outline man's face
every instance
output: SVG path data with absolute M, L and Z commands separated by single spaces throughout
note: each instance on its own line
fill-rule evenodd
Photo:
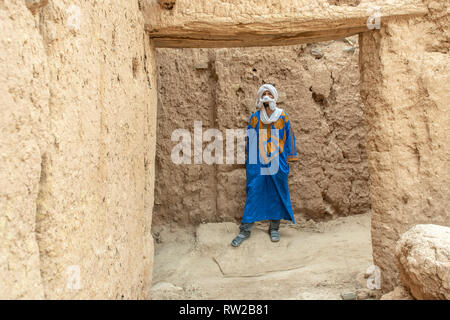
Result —
M 270 91 L 268 90 L 267 90 L 262 94 L 262 98 L 267 95 L 268 96 L 272 99 L 274 99 L 274 97 Z

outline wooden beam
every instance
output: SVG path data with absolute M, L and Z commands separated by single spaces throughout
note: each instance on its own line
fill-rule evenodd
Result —
M 257 13 L 260 8 L 245 8 L 252 11 L 247 13 L 242 12 L 242 8 L 229 3 L 225 11 L 218 10 L 226 5 L 222 1 L 212 0 L 203 3 L 199 0 L 195 2 L 178 0 L 173 10 L 162 10 L 158 7 L 144 8 L 145 30 L 154 43 L 156 47 L 175 48 L 204 48 L 290 45 L 338 39 L 358 33 L 373 31 L 367 27 L 368 18 L 373 15 L 375 8 L 379 11 L 381 24 L 389 22 L 389 20 L 423 15 L 427 13 L 427 9 L 420 0 L 398 0 L 394 3 L 382 0 L 376 2 L 377 7 L 367 3 L 356 6 L 335 6 L 325 5 L 323 1 L 308 1 L 313 5 L 290 12 Z M 284 3 L 305 3 L 300 0 L 284 0 Z M 215 5 L 214 14 L 209 14 L 209 5 Z M 265 3 L 269 0 L 252 0 L 257 2 Z
M 309 43 L 332 40 L 347 37 L 362 32 L 370 31 L 365 27 L 350 28 L 334 29 L 333 32 L 309 31 L 297 33 L 287 34 L 253 35 L 242 34 L 231 37 L 222 36 L 204 37 L 197 35 L 191 34 L 187 37 L 170 35 L 164 36 L 159 35 L 151 37 L 154 43 L 155 47 L 164 48 L 215 48 L 238 47 L 249 47 L 256 46 L 260 47 L 269 46 L 276 46 L 293 45 L 305 43 Z

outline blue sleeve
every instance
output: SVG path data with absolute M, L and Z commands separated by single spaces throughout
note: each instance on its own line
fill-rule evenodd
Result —
M 289 119 L 286 124 L 286 137 L 285 146 L 287 154 L 287 161 L 290 162 L 297 161 L 298 159 L 298 155 L 297 151 L 296 146 L 295 136 L 293 128 L 291 126 L 291 122 Z
M 257 160 L 257 145 L 256 147 L 257 140 L 256 127 L 258 122 L 258 118 L 256 113 L 253 113 L 250 117 L 250 119 L 247 127 L 246 142 L 246 164 L 255 164 Z M 251 149 L 249 148 L 252 147 Z M 252 154 L 249 153 L 251 152 Z

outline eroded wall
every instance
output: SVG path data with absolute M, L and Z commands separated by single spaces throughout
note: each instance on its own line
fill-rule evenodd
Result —
M 0 167 L 0 299 L 17 298 L 44 298 L 44 293 L 40 271 L 39 249 L 36 238 L 36 201 L 39 189 L 42 155 L 49 139 L 49 71 L 44 44 L 30 12 L 21 1 L 0 2 L 0 28 L 1 32 L 0 45 Z
M 226 145 L 234 142 L 226 140 L 226 129 L 246 129 L 250 116 L 255 110 L 255 98 L 257 89 L 263 82 L 276 84 L 280 97 L 277 105 L 288 113 L 294 129 L 300 160 L 292 165 L 289 180 L 291 198 L 296 219 L 308 219 L 325 220 L 347 215 L 364 213 L 371 209 L 368 188 L 369 175 L 365 145 L 364 107 L 359 96 L 358 36 L 316 44 L 284 47 L 219 49 L 157 49 L 159 80 L 158 137 L 156 158 L 155 223 L 177 222 L 183 224 L 195 224 L 207 221 L 240 221 L 245 203 L 245 165 L 239 165 L 235 157 L 233 164 L 226 164 Z M 180 141 L 171 141 L 171 136 L 175 129 L 187 128 L 192 138 L 191 145 L 194 151 L 194 121 L 202 121 L 204 134 L 209 128 L 217 128 L 224 138 L 222 164 L 194 164 L 194 154 L 190 154 L 191 164 L 174 164 L 171 159 L 171 151 Z M 203 142 L 203 151 L 210 142 Z
M 448 208 L 450 204 L 450 176 L 449 165 L 450 143 L 448 131 L 450 124 L 450 92 L 448 86 L 450 82 L 450 64 L 449 51 L 450 29 L 447 1 L 427 1 L 426 2 L 429 12 L 426 17 L 407 20 L 398 19 L 383 25 L 380 31 L 362 34 L 360 38 L 362 97 L 367 109 L 367 147 L 371 177 L 370 191 L 372 206 L 372 239 L 374 262 L 381 268 L 383 289 L 390 290 L 400 282 L 395 264 L 393 248 L 400 235 L 416 224 L 431 223 L 450 226 L 450 216 Z
M 0 3 L 2 34 L 0 51 L 2 92 L 1 141 L 0 238 L 0 298 L 32 298 L 123 299 L 148 297 L 152 269 L 153 245 L 150 229 L 153 200 L 154 160 L 156 132 L 156 82 L 154 49 L 144 31 L 143 18 L 138 1 L 82 2 L 55 0 L 31 12 L 22 1 L 5 0 Z

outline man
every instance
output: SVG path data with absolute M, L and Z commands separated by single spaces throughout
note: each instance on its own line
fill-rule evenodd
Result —
M 244 240 L 249 238 L 254 221 L 270 220 L 269 233 L 271 241 L 276 242 L 280 240 L 280 235 L 278 231 L 281 219 L 289 220 L 295 223 L 288 187 L 289 162 L 298 160 L 296 149 L 294 133 L 287 114 L 276 105 L 278 94 L 274 86 L 265 83 L 258 90 L 256 103 L 257 111 L 251 115 L 247 131 L 246 149 L 247 153 L 246 164 L 247 181 L 246 186 L 247 198 L 238 236 L 231 242 L 233 246 L 238 247 Z

